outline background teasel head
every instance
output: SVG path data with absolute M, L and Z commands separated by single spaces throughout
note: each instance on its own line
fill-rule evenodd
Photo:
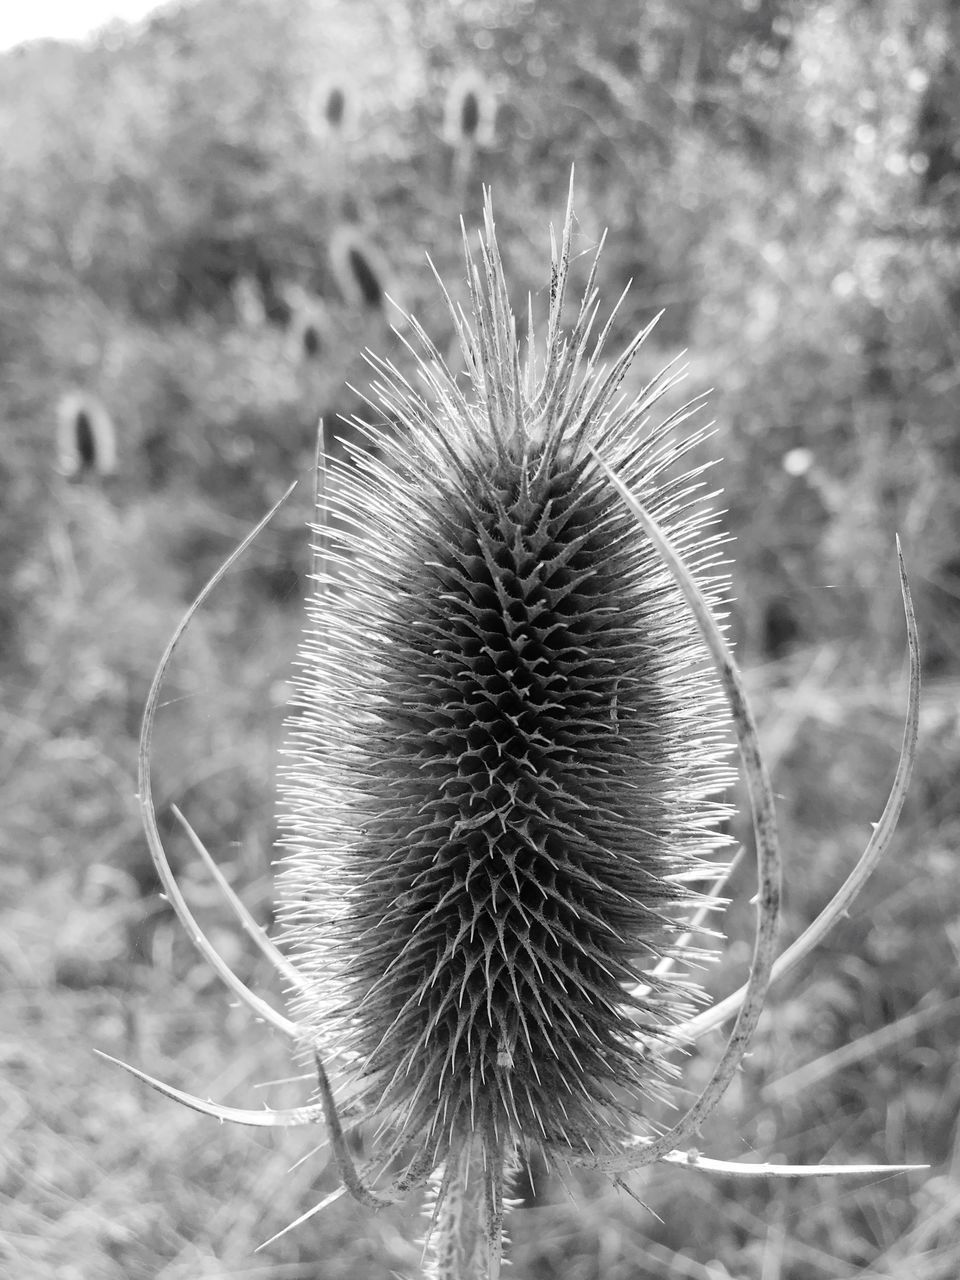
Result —
M 490 85 L 476 70 L 470 69 L 459 72 L 450 83 L 444 104 L 443 139 L 452 148 L 474 147 L 487 148 L 493 145 L 495 134 L 496 98 Z
M 385 312 L 387 303 L 387 295 L 397 298 L 391 275 L 382 255 L 368 240 L 356 226 L 345 223 L 336 228 L 331 238 L 329 249 L 330 263 L 336 283 L 345 301 L 368 312 Z
M 115 472 L 117 464 L 116 436 L 113 422 L 107 409 L 97 397 L 79 390 L 71 390 L 63 395 L 57 405 L 57 452 L 59 469 L 66 477 L 75 478 L 88 474 L 108 476 Z
M 309 95 L 306 112 L 307 122 L 312 133 L 318 139 L 328 141 L 343 137 L 350 129 L 353 122 L 353 96 L 352 88 L 348 81 L 334 78 L 323 78 L 313 88 Z
M 329 355 L 333 340 L 332 323 L 328 308 L 320 297 L 296 286 L 288 286 L 284 291 L 284 300 L 290 309 L 289 342 L 290 358 L 294 364 L 308 363 L 322 363 Z
M 591 452 L 595 447 L 685 553 L 709 601 L 721 599 L 718 540 L 696 473 L 678 474 L 677 462 L 703 433 L 674 437 L 688 409 L 653 427 L 647 415 L 671 379 L 659 376 L 633 402 L 621 404 L 617 393 L 643 335 L 607 370 L 593 328 L 599 303 L 591 281 L 570 332 L 562 326 L 570 228 L 555 261 L 546 353 L 537 353 L 533 334 L 522 366 L 489 207 L 481 275 L 471 266 L 475 330 L 458 325 L 471 387 L 462 392 L 428 342 L 418 367 L 424 394 L 383 361 L 374 399 L 400 427 L 389 435 L 366 428 L 375 452 L 360 451 L 330 481 L 326 510 L 346 532 L 328 550 L 301 655 L 300 710 L 293 720 L 283 787 L 287 851 L 280 883 L 281 917 L 294 962 L 308 980 L 294 1001 L 295 1017 L 327 1051 L 337 1053 L 361 1102 L 392 1121 L 391 1155 L 414 1143 L 433 1167 L 478 1143 L 487 1169 L 504 1163 L 518 1145 L 571 1156 L 615 1150 L 642 1129 L 648 1099 L 662 1093 L 666 1074 L 656 1049 L 675 1020 L 690 1012 L 690 985 L 651 972 L 675 943 L 675 908 L 695 901 L 689 885 L 718 847 L 722 791 L 728 784 L 726 718 L 695 622 L 655 549 Z

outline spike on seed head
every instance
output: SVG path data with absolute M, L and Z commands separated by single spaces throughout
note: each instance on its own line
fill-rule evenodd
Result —
M 608 368 L 600 364 L 593 273 L 573 327 L 562 328 L 573 213 L 555 252 L 545 352 L 538 357 L 532 335 L 522 364 L 489 202 L 478 264 L 468 251 L 474 325 L 454 314 L 472 387 L 464 393 L 418 325 L 420 391 L 387 362 L 377 361 L 376 403 L 403 428 L 394 435 L 363 427 L 378 449 L 341 468 L 325 499 L 342 541 L 325 549 L 329 570 L 309 608 L 316 627 L 307 634 L 282 786 L 285 830 L 279 913 L 307 987 L 293 998 L 296 1019 L 345 1061 L 353 1086 L 392 1131 L 387 1157 L 413 1142 L 435 1163 L 480 1159 L 496 1219 L 501 1171 L 519 1145 L 558 1155 L 618 1149 L 642 1128 L 646 1100 L 661 1093 L 669 1073 L 657 1049 L 689 1007 L 689 988 L 653 972 L 678 935 L 674 909 L 697 899 L 684 884 L 720 845 L 718 793 L 730 782 L 722 695 L 702 667 L 703 647 L 676 586 L 591 452 L 595 448 L 680 546 L 711 603 L 720 601 L 716 541 L 693 474 L 676 475 L 675 464 L 696 435 L 678 443 L 673 433 L 686 411 L 653 428 L 647 415 L 671 380 L 663 375 L 626 405 L 617 395 L 643 334 Z

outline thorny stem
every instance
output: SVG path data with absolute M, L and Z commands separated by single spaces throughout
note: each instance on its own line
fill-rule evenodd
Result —
M 360 1203 L 373 1208 L 384 1207 L 392 1202 L 391 1198 L 379 1195 L 367 1188 L 357 1172 L 348 1148 L 340 1121 L 328 1076 L 319 1054 L 315 1052 L 314 1056 L 318 1079 L 319 1089 L 330 1141 L 342 1182 L 351 1195 Z
M 878 1175 L 926 1169 L 928 1165 L 892 1165 L 886 1164 L 866 1165 L 773 1165 L 769 1164 L 718 1160 L 704 1156 L 694 1149 L 687 1152 L 674 1151 L 662 1156 L 664 1162 L 730 1175 L 754 1178 L 761 1177 L 807 1178 L 820 1176 L 867 1175 Z
M 499 1223 L 497 1229 L 497 1258 L 490 1258 L 483 1228 L 487 1210 L 485 1203 L 487 1181 L 477 1146 L 467 1141 L 456 1151 L 451 1151 L 445 1167 L 437 1176 L 430 1188 L 435 1193 L 436 1207 L 428 1237 L 424 1271 L 425 1280 L 496 1280 L 499 1273 Z

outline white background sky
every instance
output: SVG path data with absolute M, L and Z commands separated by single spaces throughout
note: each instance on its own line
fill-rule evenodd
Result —
M 0 0 L 0 50 L 5 50 L 24 41 L 44 37 L 64 39 L 81 39 L 109 21 L 118 18 L 128 21 L 136 21 L 160 6 L 160 0 Z

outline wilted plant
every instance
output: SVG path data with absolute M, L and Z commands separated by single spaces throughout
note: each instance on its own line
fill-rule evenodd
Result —
M 554 253 L 545 348 L 538 354 L 532 321 L 522 362 L 489 206 L 479 264 L 467 252 L 473 319 L 452 308 L 472 387 L 463 393 L 417 322 L 419 392 L 388 362 L 376 361 L 375 403 L 402 431 L 363 428 L 373 445 L 330 479 L 320 467 L 315 581 L 283 786 L 284 852 L 278 890 L 284 952 L 254 923 L 182 816 L 183 826 L 248 930 L 292 989 L 291 1019 L 250 992 L 210 946 L 181 895 L 159 839 L 149 779 L 152 724 L 167 664 L 192 614 L 266 521 L 262 522 L 202 592 L 165 651 L 145 710 L 139 787 L 147 835 L 165 889 L 187 931 L 233 992 L 313 1057 L 320 1101 L 291 1111 L 240 1111 L 205 1102 L 133 1071 L 163 1092 L 209 1115 L 255 1125 L 324 1124 L 344 1190 L 375 1208 L 426 1182 L 432 1198 L 431 1275 L 470 1280 L 499 1273 L 505 1188 L 520 1158 L 537 1151 L 559 1172 L 583 1164 L 617 1177 L 659 1159 L 749 1176 L 874 1172 L 891 1166 L 756 1166 L 708 1159 L 684 1149 L 728 1086 L 760 1017 L 768 983 L 808 951 L 848 905 L 890 841 L 913 767 L 919 699 L 918 640 L 901 561 L 911 663 L 907 725 L 892 794 L 858 865 L 818 921 L 775 962 L 781 870 L 772 797 L 740 676 L 712 613 L 723 597 L 720 543 L 696 470 L 677 476 L 674 465 L 705 433 L 674 436 L 697 402 L 652 426 L 649 412 L 675 379 L 665 370 L 628 404 L 617 393 L 647 330 L 608 368 L 598 362 L 610 324 L 594 338 L 599 299 L 592 272 L 573 326 L 563 328 L 573 211 Z M 722 690 L 729 702 L 753 811 L 758 869 L 756 944 L 748 984 L 720 1004 L 697 1014 L 694 973 L 706 951 L 690 941 L 718 900 L 695 889 L 722 877 L 714 860 L 727 770 Z M 668 1129 L 647 1118 L 649 1099 L 669 1097 L 675 1073 L 669 1055 L 733 1017 L 731 1036 L 701 1094 Z M 343 1117 L 377 1123 L 373 1178 L 356 1169 L 343 1130 Z
M 59 470 L 68 477 L 75 478 L 87 474 L 109 476 L 115 472 L 117 463 L 116 436 L 113 421 L 102 402 L 92 394 L 78 390 L 71 390 L 62 396 L 57 407 L 57 452 Z

